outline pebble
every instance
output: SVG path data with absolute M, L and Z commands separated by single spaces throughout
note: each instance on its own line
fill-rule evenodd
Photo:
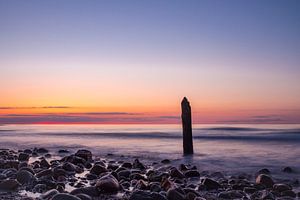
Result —
M 185 199 L 185 195 L 183 191 L 179 188 L 172 188 L 168 190 L 167 193 L 167 199 L 170 200 L 183 200 Z
M 96 184 L 96 188 L 102 193 L 115 193 L 119 191 L 120 187 L 118 180 L 113 176 L 110 174 L 107 175 L 102 177 L 98 180 Z
M 97 164 L 96 164 L 91 168 L 90 173 L 97 175 L 99 175 L 103 173 L 107 172 L 107 170 L 104 166 Z
M 61 194 L 57 194 L 53 196 L 51 200 L 81 200 L 79 197 L 72 195 L 64 193 L 59 193 Z
M 16 190 L 20 185 L 21 184 L 17 181 L 13 179 L 7 179 L 9 180 L 5 180 L 0 183 L 0 190 Z
M 20 153 L 18 157 L 18 160 L 21 161 L 28 161 L 30 157 L 30 155 L 26 153 Z
M 218 183 L 218 182 L 214 180 L 209 178 L 206 178 L 204 179 L 202 184 L 203 184 L 206 190 L 216 190 L 222 186 Z
M 30 172 L 26 170 L 21 170 L 17 172 L 16 177 L 17 181 L 23 185 L 24 184 L 30 183 L 34 178 L 33 174 Z
M 91 161 L 92 159 L 92 152 L 88 150 L 85 149 L 82 149 L 78 150 L 75 154 L 75 156 L 85 159 L 85 161 Z
M 272 188 L 274 184 L 274 182 L 271 177 L 265 174 L 261 174 L 257 176 L 256 180 L 256 184 L 260 184 L 266 187 L 267 188 Z

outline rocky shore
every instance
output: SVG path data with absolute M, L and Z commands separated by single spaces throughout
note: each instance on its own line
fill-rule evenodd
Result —
M 171 160 L 163 160 L 149 164 L 142 162 L 138 159 L 131 159 L 124 157 L 119 157 L 119 159 L 111 159 L 107 156 L 102 158 L 93 156 L 92 152 L 88 150 L 82 149 L 73 154 L 67 150 L 63 150 L 53 153 L 44 148 L 36 148 L 16 151 L 8 149 L 0 149 L 0 199 L 33 200 L 31 199 L 52 200 L 114 200 L 118 199 L 127 200 L 199 200 L 230 199 L 295 199 L 300 198 L 300 194 L 297 189 L 299 186 L 298 173 L 293 168 L 287 167 L 283 169 L 283 173 L 290 174 L 295 173 L 295 178 L 291 180 L 277 180 L 273 178 L 272 171 L 266 169 L 262 169 L 253 174 L 246 174 L 246 173 L 229 176 L 220 172 L 202 171 L 196 166 L 188 165 L 184 163 L 175 166 Z

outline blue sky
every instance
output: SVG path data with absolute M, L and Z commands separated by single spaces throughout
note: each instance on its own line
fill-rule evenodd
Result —
M 106 111 L 113 107 L 113 111 L 119 111 L 116 107 L 126 111 L 127 107 L 137 106 L 148 111 L 154 107 L 175 110 L 178 103 L 183 96 L 189 96 L 196 110 L 225 108 L 229 110 L 247 109 L 252 111 L 266 109 L 266 114 L 278 114 L 278 110 L 293 110 L 300 109 L 300 66 L 300 2 L 296 0 L 280 1 L 146 1 L 84 1 L 72 0 L 30 1 L 0 0 L 0 90 L 4 97 L 0 101 L 0 106 L 27 107 L 64 105 L 75 107 L 102 107 Z

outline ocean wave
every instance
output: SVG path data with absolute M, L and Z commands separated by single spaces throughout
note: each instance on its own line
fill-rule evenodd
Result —
M 72 132 L 45 132 L 43 133 L 24 133 L 14 134 L 8 133 L 4 135 L 9 136 L 32 136 L 43 137 L 48 136 L 48 137 L 83 138 L 99 138 L 103 137 L 107 138 L 118 139 L 122 138 L 123 139 L 181 139 L 182 137 L 181 133 L 153 132 L 140 132 L 136 133 L 124 132 L 94 132 L 90 133 Z M 247 141 L 269 141 L 296 142 L 300 142 L 300 131 L 286 131 L 282 132 L 269 132 L 265 133 L 243 134 L 213 134 L 205 133 L 207 134 L 196 133 L 195 132 L 193 136 L 194 140 L 224 140 Z M 3 135 L 3 133 L 0 134 Z

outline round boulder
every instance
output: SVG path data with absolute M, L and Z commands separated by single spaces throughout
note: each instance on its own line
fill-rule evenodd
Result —
M 109 175 L 104 176 L 99 179 L 96 184 L 96 188 L 102 193 L 115 193 L 119 191 L 120 187 L 118 180 L 113 176 L 109 174 Z
M 256 180 L 256 184 L 264 185 L 266 188 L 272 188 L 274 184 L 274 182 L 271 177 L 265 174 L 261 174 L 257 176 Z

